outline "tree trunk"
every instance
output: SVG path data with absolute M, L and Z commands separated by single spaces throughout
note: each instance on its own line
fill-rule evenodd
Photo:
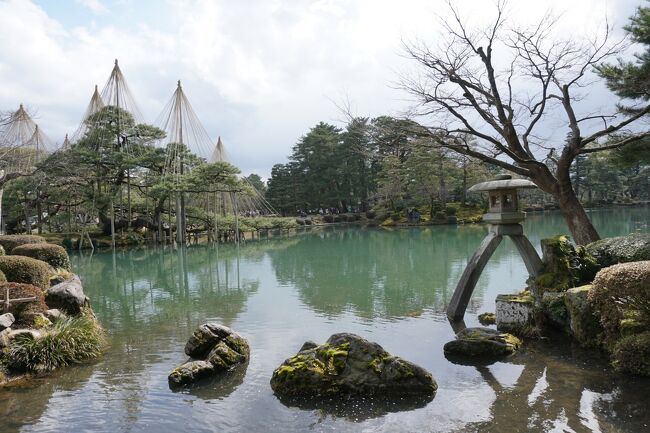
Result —
M 573 189 L 569 184 L 569 188 L 561 188 L 557 197 L 561 212 L 575 241 L 579 245 L 585 245 L 600 239 L 598 234 L 579 200 L 578 199 Z

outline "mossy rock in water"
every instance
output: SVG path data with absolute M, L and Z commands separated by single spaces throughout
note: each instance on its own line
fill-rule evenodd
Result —
M 488 358 L 499 358 L 513 354 L 521 347 L 521 340 L 513 335 L 488 328 L 466 328 L 456 334 L 456 339 L 445 344 L 443 349 L 446 356 L 458 357 L 462 359 L 475 358 L 479 358 L 477 360 Z
M 636 233 L 624 236 L 602 239 L 587 245 L 585 248 L 588 253 L 593 256 L 601 267 L 605 267 L 620 263 L 650 260 L 650 234 Z
M 568 314 L 564 299 L 567 292 L 545 292 L 542 297 L 542 309 L 546 322 L 558 329 L 566 329 L 569 323 Z
M 16 255 L 29 257 L 46 262 L 55 269 L 63 269 L 69 271 L 71 270 L 71 263 L 67 251 L 62 246 L 46 243 L 31 243 L 15 247 L 12 251 L 12 255 Z
M 619 371 L 644 376 L 650 376 L 650 330 L 642 333 L 634 335 L 626 336 L 616 343 L 612 356 L 614 367 Z
M 308 397 L 359 396 L 390 398 L 397 398 L 413 396 L 433 398 L 437 385 L 431 374 L 419 366 L 388 353 L 380 345 L 368 341 L 354 334 L 341 333 L 332 335 L 325 344 L 314 347 L 310 344 L 296 355 L 286 360 L 274 372 L 270 382 L 273 390 L 279 397 Z
M 485 312 L 486 313 L 479 314 L 478 319 L 481 324 L 481 325 L 485 326 L 492 325 L 496 323 L 496 315 L 495 313 Z
M 210 362 L 198 360 L 199 361 L 189 361 L 174 369 L 170 374 L 168 378 L 169 383 L 178 386 L 191 384 L 214 374 L 214 367 Z
M 229 328 L 213 322 L 201 325 L 195 330 L 185 346 L 185 353 L 189 356 L 198 360 L 189 361 L 173 370 L 168 377 L 169 386 L 173 388 L 190 384 L 209 376 L 225 372 L 233 369 L 248 362 L 250 355 L 250 348 L 246 339 Z
M 13 249 L 18 246 L 31 243 L 46 243 L 46 239 L 41 236 L 35 235 L 0 235 L 0 245 L 3 249 L 6 254 L 11 254 Z

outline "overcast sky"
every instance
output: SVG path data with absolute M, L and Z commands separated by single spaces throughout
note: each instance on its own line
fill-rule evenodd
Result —
M 445 12 L 444 2 L 435 0 L 224 0 L 218 1 L 74 0 L 0 0 L 0 110 L 16 109 L 22 102 L 35 114 L 36 120 L 52 141 L 61 143 L 65 134 L 76 131 L 95 85 L 104 86 L 116 57 L 146 122 L 153 123 L 181 79 L 186 93 L 211 138 L 222 137 L 231 161 L 246 174 L 256 172 L 267 177 L 273 164 L 285 161 L 297 139 L 320 121 L 338 123 L 343 117 L 335 104 L 348 99 L 355 115 L 399 114 L 409 106 L 408 96 L 394 86 L 399 74 L 416 67 L 402 56 L 401 43 L 417 37 L 434 43 L 441 30 L 436 16 Z M 511 1 L 509 17 L 515 22 L 531 22 L 549 10 L 562 15 L 562 33 L 578 37 L 595 31 L 606 19 L 619 30 L 642 0 L 543 0 L 535 2 Z M 488 0 L 465 0 L 457 2 L 469 20 L 477 22 L 493 15 L 493 3 Z M 599 89 L 600 101 L 609 97 L 603 89 Z

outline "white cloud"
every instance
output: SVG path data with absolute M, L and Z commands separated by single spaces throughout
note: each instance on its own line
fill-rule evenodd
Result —
M 104 4 L 99 0 L 75 0 L 75 2 L 85 7 L 95 14 L 102 14 L 108 12 L 108 10 Z
M 29 1 L 9 0 L 0 3 L 0 93 L 0 109 L 10 109 L 22 102 L 36 110 L 42 127 L 52 138 L 61 142 L 65 133 L 76 129 L 95 84 L 103 86 L 116 57 L 147 121 L 152 123 L 173 92 L 177 79 L 181 79 L 196 112 L 213 138 L 221 135 L 233 161 L 247 173 L 255 171 L 268 176 L 272 164 L 283 161 L 298 138 L 320 120 L 333 122 L 342 117 L 332 102 L 349 96 L 355 114 L 372 116 L 399 111 L 407 106 L 407 94 L 390 87 L 397 79 L 396 71 L 409 71 L 414 66 L 400 56 L 401 39 L 418 36 L 434 43 L 440 30 L 435 14 L 444 8 L 442 1 L 412 0 L 402 2 L 363 0 L 352 2 L 341 0 L 255 0 L 243 2 L 199 0 L 156 2 L 155 10 L 137 3 L 119 3 L 124 15 L 111 14 L 96 22 L 86 18 L 64 23 Z M 550 8 L 564 13 L 565 33 L 578 36 L 594 30 L 594 23 L 601 23 L 606 13 L 617 27 L 624 25 L 638 2 L 630 0 L 579 0 L 570 4 L 559 0 L 511 5 L 512 20 L 519 22 L 534 19 Z M 461 7 L 476 21 L 489 17 L 493 3 L 479 0 L 462 1 Z M 95 13 L 114 9 L 96 1 L 83 0 L 84 5 Z

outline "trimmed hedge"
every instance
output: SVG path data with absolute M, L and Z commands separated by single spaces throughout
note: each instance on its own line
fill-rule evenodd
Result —
M 45 262 L 57 269 L 71 270 L 71 263 L 67 252 L 62 246 L 46 243 L 23 244 L 12 250 L 12 255 L 31 257 Z
M 6 255 L 5 251 L 2 245 L 0 245 L 0 256 L 2 256 Z
M 637 320 L 646 326 L 650 326 L 650 261 L 642 261 L 615 265 L 601 270 L 596 276 L 593 282 L 593 288 L 589 294 L 588 301 L 600 317 L 601 322 L 605 330 L 607 342 L 610 343 L 614 342 L 619 338 L 621 321 L 625 318 L 626 314 L 634 313 Z
M 6 289 L 9 288 L 9 295 L 10 299 L 33 297 L 37 298 L 34 301 L 11 304 L 8 312 L 12 313 L 16 320 L 16 324 L 28 326 L 32 325 L 34 320 L 34 316 L 40 313 L 44 313 L 48 308 L 45 302 L 44 293 L 40 288 L 30 284 L 26 284 L 10 282 L 0 283 L 0 299 L 4 300 Z
M 6 277 L 2 271 L 0 271 L 0 284 L 1 282 L 5 282 L 7 281 Z
M 45 262 L 30 257 L 20 256 L 2 256 L 0 259 L 0 269 L 4 274 L 7 280 L 11 282 L 19 283 L 32 284 L 44 290 L 50 287 L 49 278 L 51 273 L 50 266 Z
M 2 235 L 0 238 L 0 246 L 3 247 L 6 254 L 11 254 L 12 250 L 16 247 L 21 245 L 33 243 L 46 243 L 46 239 L 41 236 L 35 235 Z

